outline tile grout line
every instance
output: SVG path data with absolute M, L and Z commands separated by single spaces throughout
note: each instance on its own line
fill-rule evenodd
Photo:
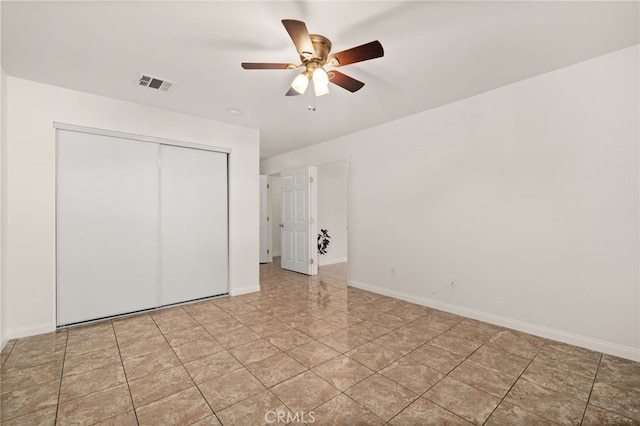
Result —
M 487 422 L 495 412 L 497 409 L 504 401 L 511 391 L 515 385 L 522 377 L 526 371 L 533 362 L 548 341 L 548 339 L 545 339 L 544 342 L 536 352 L 534 356 L 533 356 L 513 383 L 505 393 L 498 404 L 487 418 L 483 424 Z M 536 413 L 532 413 L 533 414 L 537 415 L 555 423 L 554 421 L 549 419 Z M 529 410 L 517 405 L 525 411 L 531 413 L 531 412 Z
M 268 387 L 256 376 L 249 370 L 247 365 L 244 364 L 233 355 L 228 348 L 227 350 L 246 370 L 254 376 L 254 378 L 260 382 L 270 394 L 274 396 L 280 403 L 290 411 L 292 411 L 291 408 L 272 392 L 271 389 L 279 384 L 308 372 L 310 372 L 314 374 L 324 381 L 326 382 L 326 380 L 311 370 L 316 367 L 309 367 L 305 365 L 301 364 L 305 367 L 305 371 L 301 372 L 279 382 L 270 387 Z M 288 349 L 287 351 L 294 350 L 296 348 L 312 342 L 313 341 L 323 344 L 318 339 L 306 333 L 302 330 L 297 329 L 296 327 L 292 327 L 287 324 L 284 324 L 290 327 L 290 330 L 295 330 L 304 334 L 313 340 L 309 341 L 311 342 L 306 342 L 300 345 L 298 345 Z M 291 357 L 287 353 L 280 348 L 276 346 L 281 354 Z M 338 351 L 338 355 L 335 356 L 330 359 L 324 362 L 328 362 L 333 359 L 344 354 Z M 229 408 L 247 399 L 252 397 L 253 395 L 240 401 L 239 401 L 226 408 Z M 267 337 L 260 336 L 259 340 L 263 340 L 270 343 Z M 325 401 L 316 407 L 312 408 L 312 411 L 323 405 L 329 401 Z M 334 397 L 329 400 L 331 400 L 344 393 L 344 392 L 336 388 L 340 393 Z M 298 311 L 302 309 L 292 305 L 285 303 Z M 312 322 L 322 319 L 322 318 L 313 317 L 315 318 L 309 322 Z M 334 388 L 336 387 L 327 382 L 331 386 Z M 263 311 L 259 308 L 255 308 L 258 310 Z M 230 313 L 233 316 L 237 319 L 237 317 Z M 309 324 L 306 322 L 302 325 Z M 342 330 L 344 329 L 339 329 Z M 242 345 L 237 345 L 240 346 Z M 256 361 L 259 362 L 261 361 Z M 344 395 L 347 396 L 349 395 Z
M 418 397 L 413 400 L 406 406 L 390 419 L 386 424 L 398 416 L 404 411 L 411 405 L 420 398 L 423 398 L 428 401 L 452 414 L 466 421 L 466 419 L 444 407 L 443 407 L 435 402 L 430 400 L 424 396 L 425 394 L 439 383 L 449 376 L 449 374 L 459 366 L 466 360 L 474 353 L 485 345 L 483 344 L 466 357 L 452 368 L 451 368 L 449 372 L 443 375 L 443 377 L 438 380 L 426 390 L 418 395 Z M 405 355 L 401 359 L 416 351 L 419 348 L 428 344 L 432 340 L 440 336 L 446 332 L 450 330 L 462 321 L 459 322 L 444 330 L 430 339 L 426 342 Z M 447 349 L 440 348 L 449 352 Z M 436 371 L 441 372 L 435 369 L 433 369 Z M 432 367 L 426 366 L 428 368 Z
M 423 397 L 430 390 L 446 378 L 457 368 L 463 363 L 468 360 L 474 362 L 470 357 L 479 350 L 487 345 L 490 339 L 480 345 L 473 351 L 462 360 L 440 379 L 431 386 L 421 394 L 420 394 L 418 398 Z M 511 389 L 524 373 L 528 367 L 539 353 L 544 345 L 544 343 L 531 359 L 527 365 L 518 376 L 514 382 L 500 400 L 500 401 L 485 420 L 482 424 L 486 423 L 500 405 L 504 400 Z M 432 340 L 450 330 L 460 323 L 465 322 L 463 320 L 452 326 L 443 331 L 419 347 L 421 347 L 427 344 Z M 485 391 L 465 382 L 459 380 L 452 377 L 450 377 L 454 380 L 460 381 L 462 383 L 488 395 L 493 396 Z M 441 408 L 461 418 L 461 416 L 455 413 L 433 401 L 425 397 L 427 400 Z M 398 413 L 392 419 L 398 416 L 402 411 L 406 410 L 411 404 L 409 404 Z M 495 334 L 497 335 L 501 331 L 509 329 L 502 328 Z M 405 357 L 411 353 L 418 349 L 418 347 L 412 351 L 408 353 Z M 493 371 L 500 372 L 489 367 L 485 367 Z M 464 336 L 455 335 L 461 338 L 466 339 Z M 463 419 L 467 422 L 469 420 Z M 545 341 L 546 344 L 546 338 Z
M 176 356 L 194 384 L 194 385 L 203 399 L 212 411 L 213 415 L 218 421 L 222 425 L 224 426 L 222 421 L 210 403 L 202 392 L 199 385 L 195 381 L 195 380 L 178 355 L 175 351 L 172 345 L 171 346 L 167 340 L 167 342 L 174 352 Z M 224 348 L 224 346 L 212 335 L 210 331 L 187 310 L 185 308 L 185 311 L 200 327 L 204 329 L 207 334 L 217 343 Z M 161 332 L 166 340 L 166 336 Z M 212 305 L 216 305 L 209 301 Z M 204 420 L 201 419 L 197 421 Z M 200 359 L 205 357 L 201 357 Z
M 159 327 L 158 327 L 168 345 L 169 345 L 179 361 L 181 366 L 182 366 L 189 376 L 195 387 L 212 412 L 214 417 L 216 418 L 221 425 L 223 424 L 221 420 L 218 416 L 216 412 L 207 399 L 189 371 L 184 365 L 184 364 L 176 352 L 174 348 L 168 341 L 164 333 Z M 189 311 L 183 308 L 184 311 L 195 321 L 198 326 L 202 327 L 209 336 L 217 343 L 221 346 L 224 347 L 209 331 L 209 330 L 202 325 Z M 205 357 L 201 357 L 191 361 L 194 361 Z M 195 422 L 203 420 L 204 419 L 200 419 Z M 179 331 L 178 329 L 173 331 Z
M 265 384 L 260 381 L 260 379 L 255 376 L 247 367 L 247 366 L 242 363 L 230 350 L 232 348 L 227 348 L 223 345 L 210 333 L 208 329 L 204 327 L 202 323 L 195 318 L 191 313 L 187 311 L 187 314 L 189 314 L 193 320 L 209 334 L 223 349 L 226 352 L 232 357 L 257 380 L 264 386 L 266 390 L 269 390 Z M 202 392 L 199 385 L 195 383 L 195 381 L 187 369 L 185 367 L 185 369 L 194 383 L 199 392 L 210 408 L 212 410 L 213 414 L 219 422 L 220 424 L 224 426 L 223 423 L 215 409 L 211 405 L 207 399 Z M 228 407 L 225 407 L 225 409 L 229 408 L 258 394 L 255 394 L 236 402 Z M 223 308 L 215 306 L 219 309 L 220 309 L 227 314 L 230 315 L 235 318 L 233 315 L 223 309 Z M 271 392 L 270 393 L 279 400 L 280 399 Z M 184 367 L 182 360 L 181 361 L 179 357 L 178 358 L 183 366 Z M 240 321 L 245 326 L 250 329 L 250 328 Z M 282 404 L 286 406 L 282 401 L 280 401 Z M 261 335 L 259 339 L 263 339 Z M 278 350 L 280 350 L 279 347 Z M 242 345 L 237 345 L 240 346 Z
M 126 382 L 133 413 L 136 421 L 136 424 L 140 424 L 135 404 L 134 405 L 133 397 L 130 386 L 129 380 L 120 348 L 120 344 L 113 320 L 110 320 L 116 342 L 116 346 L 118 350 L 118 354 L 122 368 L 125 378 L 125 382 Z M 112 418 L 116 416 L 110 417 Z
M 347 357 L 348 352 L 355 350 L 370 343 L 378 344 L 383 347 L 395 350 L 395 346 L 384 346 L 393 344 L 392 339 L 387 339 L 384 344 L 374 341 L 394 333 L 398 330 L 432 314 L 433 311 L 407 322 L 371 339 L 370 337 L 365 338 L 356 334 L 353 335 L 363 339 L 364 343 L 351 349 L 344 351 L 336 351 L 338 353 L 328 359 L 324 360 L 319 364 L 315 366 L 311 366 L 303 365 L 304 371 L 280 382 L 268 388 L 261 380 L 250 371 L 248 367 L 255 363 L 246 364 L 240 361 L 230 350 L 254 342 L 264 342 L 271 343 L 269 339 L 270 335 L 264 336 L 253 331 L 254 330 L 237 317 L 250 312 L 245 312 L 242 306 L 224 303 L 223 307 L 213 304 L 218 309 L 222 311 L 231 318 L 238 321 L 258 336 L 256 340 L 244 343 L 228 348 L 223 345 L 212 335 L 210 330 L 204 327 L 200 321 L 196 320 L 193 314 L 185 309 L 183 309 L 195 322 L 199 326 L 205 329 L 205 333 L 221 346 L 220 352 L 224 351 L 240 364 L 244 370 L 248 371 L 254 379 L 258 381 L 275 398 L 273 402 L 278 401 L 283 407 L 288 408 L 284 402 L 271 391 L 272 388 L 297 376 L 309 372 L 313 373 L 321 379 L 339 391 L 338 394 L 326 401 L 320 403 L 314 410 L 326 404 L 334 399 L 342 396 L 353 402 L 358 406 L 363 408 L 372 415 L 378 417 L 376 414 L 348 395 L 346 392 L 350 389 L 375 375 L 378 375 L 387 379 L 401 387 L 405 388 L 407 387 L 395 379 L 386 376 L 381 373 L 384 369 L 397 362 L 404 359 L 408 359 L 410 355 L 426 345 L 434 339 L 450 331 L 455 327 L 465 322 L 464 317 L 453 325 L 441 331 L 423 343 L 412 349 L 404 355 L 402 353 L 410 347 L 404 340 L 402 334 L 399 334 L 399 340 L 397 342 L 397 347 L 402 349 L 399 358 L 380 368 L 371 369 L 372 373 L 360 380 L 350 385 L 351 386 L 343 391 L 338 389 L 317 373 L 312 369 L 332 361 L 339 357 Z M 281 305 L 290 307 L 298 313 L 306 313 L 313 312 L 313 314 L 308 314 L 313 318 L 298 327 L 317 321 L 322 321 L 339 329 L 329 334 L 315 338 L 306 332 L 287 324 L 288 330 L 295 330 L 309 337 L 311 341 L 301 344 L 287 350 L 293 350 L 308 343 L 315 342 L 327 346 L 333 350 L 336 348 L 321 341 L 319 339 L 338 333 L 345 332 L 349 333 L 348 329 L 356 325 L 373 319 L 379 316 L 389 314 L 396 315 L 393 311 L 399 308 L 397 305 L 395 308 L 387 309 L 390 304 L 386 303 L 382 303 L 378 306 L 385 307 L 373 315 L 367 316 L 363 321 L 360 317 L 359 322 L 355 324 L 350 324 L 347 320 L 347 326 L 343 327 L 326 320 L 327 316 L 316 316 L 319 315 L 324 315 L 322 309 L 316 309 L 311 298 L 309 304 L 301 303 L 296 303 L 296 298 L 305 297 L 306 290 L 304 288 L 318 285 L 318 283 L 310 280 L 307 282 L 303 282 L 301 286 L 302 290 L 291 293 L 291 296 L 281 300 Z M 270 315 L 274 319 L 283 322 L 280 318 L 288 318 L 288 315 L 273 316 L 271 312 L 265 308 L 259 308 L 253 304 L 265 307 L 269 301 L 274 302 L 279 294 L 285 294 L 286 288 L 281 282 L 286 282 L 286 284 L 298 284 L 290 278 L 284 279 L 275 277 L 272 281 L 276 284 L 266 286 L 261 283 L 261 291 L 266 288 L 269 296 L 273 296 L 271 299 L 267 298 L 263 299 L 259 297 L 251 298 L 251 302 L 245 302 L 244 299 L 236 299 L 239 303 L 243 303 L 252 307 L 256 310 Z M 383 423 L 388 424 L 404 412 L 413 404 L 447 377 L 451 377 L 452 372 L 456 370 L 461 364 L 467 361 L 478 362 L 470 358 L 484 347 L 504 350 L 498 347 L 489 346 L 489 342 L 486 341 L 466 356 L 438 380 L 432 384 L 423 393 L 415 392 L 416 396 L 397 413 L 388 420 Z M 528 361 L 525 366 L 508 389 L 500 399 L 498 403 L 484 421 L 483 423 L 487 423 L 495 414 L 498 408 L 507 398 L 517 383 L 521 380 L 533 363 L 539 357 L 546 347 L 552 347 L 549 339 L 545 339 L 542 344 Z M 71 358 L 67 359 L 67 354 L 70 349 L 72 353 L 74 348 L 68 348 L 70 335 L 66 332 L 64 344 L 65 344 L 60 375 L 60 381 L 58 387 L 58 401 L 56 407 L 54 420 L 58 420 L 60 405 L 61 391 L 65 365 Z M 600 352 L 595 375 L 591 384 L 591 388 L 586 402 L 582 401 L 585 405 L 582 415 L 581 422 L 584 422 L 591 399 L 597 395 L 593 393 L 598 375 L 604 367 L 604 355 Z M 336 303 L 329 304 L 322 308 L 336 313 L 333 315 L 342 314 L 349 315 L 349 306 L 344 304 L 343 301 L 348 300 L 348 296 L 342 297 L 342 293 L 337 296 Z M 137 413 L 133 404 L 132 395 L 129 380 L 124 369 L 124 363 L 117 334 L 115 332 L 115 323 L 111 321 L 111 329 L 116 339 L 116 345 L 118 352 L 120 363 L 125 374 L 125 380 L 127 383 L 129 391 L 129 397 L 132 404 L 136 421 L 138 422 Z M 177 358 L 180 366 L 186 370 L 189 375 L 191 382 L 197 387 L 200 394 L 210 408 L 213 413 L 213 417 L 217 418 L 220 423 L 222 422 L 217 413 L 213 409 L 207 400 L 192 376 L 186 368 L 184 363 L 177 354 L 176 350 L 173 346 L 169 345 Z M 358 303 L 351 306 L 356 308 L 374 304 L 378 302 L 382 302 L 385 299 L 376 299 L 361 302 L 368 299 L 359 299 Z M 6 364 L 10 356 L 14 355 L 17 344 L 14 344 L 5 358 L 2 367 Z M 548 385 L 538 385 L 537 382 L 530 382 L 545 389 L 554 391 L 562 395 L 569 396 L 566 392 L 545 387 Z M 168 344 L 168 338 L 158 325 L 153 317 L 149 317 L 163 336 L 164 341 Z M 297 360 L 280 348 L 276 346 L 278 353 L 271 356 L 285 355 Z M 240 403 L 252 398 L 258 394 L 255 394 L 236 402 L 225 409 L 233 407 Z M 538 414 L 527 409 L 524 412 L 544 418 L 549 414 Z M 454 412 L 449 410 L 434 403 L 437 406 L 449 413 L 462 419 L 462 417 Z M 486 392 L 473 385 L 470 385 L 464 381 L 460 380 L 463 383 L 482 392 Z M 357 364 L 362 365 L 367 368 L 370 368 L 349 356 L 348 358 Z M 460 335 L 453 333 L 452 334 L 462 339 L 467 339 L 464 334 Z M 606 410 L 617 415 L 622 415 L 616 411 Z M 555 369 L 557 365 L 553 364 L 548 368 Z M 502 372 L 493 368 L 489 369 L 495 372 Z M 395 399 L 394 402 L 403 402 L 399 399 Z M 451 340 L 451 345 L 455 344 L 455 340 Z M 417 363 L 431 368 L 427 364 Z M 583 371 L 578 365 L 577 370 Z M 567 370 L 573 373 L 575 369 Z M 174 319 L 168 318 L 169 323 Z M 403 379 L 399 376 L 396 376 L 397 379 Z M 517 403 L 518 407 L 522 408 L 522 406 Z M 546 357 L 542 357 L 545 358 L 541 362 L 545 362 Z M 385 318 L 394 320 L 392 317 Z M 462 344 L 461 349 L 466 346 Z M 404 321 L 407 318 L 401 317 Z M 466 331 L 471 332 L 474 330 L 467 330 Z M 446 340 L 444 343 L 450 344 Z M 478 386 L 482 382 L 477 382 Z M 413 382 L 404 380 L 408 383 Z M 369 401 L 364 398 L 363 401 Z M 116 417 L 112 415 L 110 418 Z M 505 350 L 504 352 L 510 352 Z M 196 358 L 201 359 L 202 357 Z M 256 362 L 261 362 L 262 360 Z
M 64 376 L 64 368 L 66 360 L 66 354 L 69 335 L 67 330 L 65 333 L 65 346 L 60 374 L 60 383 L 58 389 L 58 396 L 56 406 L 56 411 L 54 419 L 54 424 L 58 424 L 58 417 L 60 406 L 60 401 L 62 385 L 62 381 Z
M 9 349 L 0 366 L 0 370 L 4 368 L 4 366 L 11 355 L 16 345 L 17 341 L 17 339 L 13 339 L 8 341 L 2 351 L 3 353 L 7 348 L 8 347 L 10 343 L 11 345 Z
M 108 320 L 114 335 L 114 339 L 116 343 L 115 349 L 117 349 L 119 358 L 120 358 L 119 364 L 122 368 L 123 372 L 125 376 L 125 381 L 128 384 L 126 373 L 120 351 L 119 345 L 113 324 L 113 320 Z M 67 401 L 71 401 L 83 398 L 121 385 L 117 384 L 115 385 L 93 391 L 87 393 L 70 399 Z M 113 363 L 105 364 L 105 365 L 93 368 L 87 370 L 79 373 L 71 374 L 67 377 L 72 377 L 78 375 L 87 373 L 91 371 L 103 368 L 107 366 L 118 364 L 118 361 Z M 69 356 L 73 357 L 80 357 L 92 352 L 94 351 L 88 351 L 78 354 Z M 115 415 L 101 420 L 99 422 L 113 418 L 124 413 L 119 413 Z M 65 355 L 64 359 L 66 362 L 66 346 L 65 349 Z M 107 320 L 100 323 L 103 324 L 107 324 Z M 134 415 L 135 413 L 135 408 L 132 401 L 132 406 L 134 409 Z M 131 399 L 131 393 L 129 389 L 129 394 Z M 67 340 L 68 338 L 68 332 L 67 334 Z M 137 416 L 136 421 L 137 423 Z
M 519 380 L 526 370 L 536 357 L 539 353 L 542 347 L 541 347 L 531 359 L 530 359 L 528 364 L 527 365 L 517 377 L 516 379 L 509 389 L 501 399 L 501 401 L 498 405 L 503 401 L 506 396 L 513 387 L 515 383 Z M 471 355 L 467 356 L 466 360 L 467 359 L 470 359 L 468 358 L 476 352 L 475 351 L 471 353 Z M 476 351 L 480 349 L 484 344 L 477 349 L 476 350 Z M 366 339 L 370 342 L 373 341 L 370 339 Z M 371 318 L 372 317 L 368 317 L 365 321 Z M 342 352 L 340 353 L 344 354 L 347 352 Z M 391 331 L 386 334 L 393 332 Z M 342 330 L 347 330 L 343 328 Z M 449 374 L 445 375 L 448 376 L 448 375 Z M 491 416 L 490 414 L 489 418 Z M 455 366 L 454 369 L 456 368 Z M 348 326 L 347 328 L 349 328 Z M 380 337 L 379 335 L 378 337 Z M 461 337 L 463 337 L 462 335 Z M 374 338 L 373 340 L 375 340 Z M 459 363 L 458 365 L 460 365 Z M 543 345 L 544 347 L 544 344 Z M 464 360 L 463 361 L 464 363 Z M 495 412 L 495 409 L 494 410 Z
M 403 408 L 384 424 L 387 424 L 394 418 L 416 401 L 417 399 L 421 397 L 430 389 L 442 380 L 446 375 L 435 383 L 428 389 L 422 393 L 418 393 L 413 391 L 402 384 L 398 382 L 392 378 L 388 377 L 381 373 L 382 369 L 383 370 L 392 364 L 408 356 L 408 355 L 424 345 L 428 343 L 428 341 L 432 340 L 457 325 L 458 323 L 444 330 L 423 344 L 412 350 L 406 354 L 384 366 L 380 369 L 376 371 L 377 370 L 372 370 L 373 372 L 372 374 L 353 384 L 347 390 L 353 387 L 367 379 L 373 376 L 378 375 L 387 379 L 417 395 L 417 397 L 413 399 Z M 366 339 L 364 340 L 368 340 L 368 343 L 373 343 L 373 341 L 379 338 L 389 334 L 409 324 L 429 315 L 430 314 L 426 314 L 412 320 L 379 336 L 378 336 L 371 340 Z M 346 355 L 347 352 L 351 352 L 352 350 L 356 350 L 361 347 L 367 344 L 367 342 L 357 347 L 342 353 L 342 355 L 347 357 L 355 362 L 360 364 L 369 369 L 369 367 L 354 359 Z M 347 396 L 346 391 L 341 391 L 341 395 L 342 394 L 348 397 L 353 400 L 348 394 Z M 389 310 L 383 313 L 387 313 L 397 308 Z M 364 305 L 360 305 L 362 306 L 366 305 L 366 302 Z M 325 362 L 329 362 L 329 360 Z
M 598 361 L 598 365 L 596 369 L 589 393 L 581 419 L 580 423 L 581 425 L 584 421 L 589 405 L 593 391 L 597 378 L 604 355 L 601 352 Z
M 151 319 L 158 329 L 164 340 L 174 354 L 180 365 L 185 371 L 189 377 L 194 386 L 198 391 L 207 405 L 210 409 L 216 419 L 220 420 L 216 414 L 215 410 L 211 406 L 209 402 L 206 398 L 197 384 L 187 369 L 173 346 L 169 342 L 165 334 L 165 333 L 153 317 L 150 315 Z M 180 307 L 183 311 L 200 326 L 219 344 L 215 338 L 215 337 L 210 334 L 208 330 L 201 325 L 190 313 L 181 306 Z M 144 406 L 148 405 L 152 403 L 168 397 L 184 390 L 182 390 L 149 402 L 143 405 Z M 182 329 L 178 329 L 177 330 L 173 330 L 170 332 L 184 330 Z M 202 418 L 195 421 L 197 422 L 202 420 L 207 417 Z M 203 357 L 199 358 L 196 359 L 205 358 Z M 168 370 L 169 368 L 164 369 Z
M 362 346 L 368 344 L 366 343 L 371 343 L 375 340 L 379 338 L 389 334 L 403 327 L 428 315 L 430 315 L 426 314 L 405 323 L 399 326 L 394 328 L 389 331 L 378 336 L 372 339 L 366 338 L 367 342 L 355 348 L 349 350 L 345 352 L 341 352 L 342 355 L 346 356 L 346 353 L 352 351 L 350 350 L 355 350 Z M 377 374 L 388 379 L 392 381 L 401 387 L 406 388 L 405 386 L 399 383 L 391 378 L 388 378 L 379 372 L 382 370 L 400 359 L 404 358 L 417 349 L 418 348 L 414 348 L 413 350 L 406 354 L 402 356 L 397 360 L 395 360 L 391 363 L 384 367 L 380 370 L 372 372 L 374 373 L 368 376 L 367 378 Z M 443 330 L 432 338 L 430 339 L 422 345 L 417 346 L 420 347 L 444 333 L 455 327 L 455 325 L 459 324 L 463 321 L 458 321 L 457 323 Z M 415 398 L 406 406 L 399 412 L 401 412 L 413 403 L 419 398 L 425 394 L 428 390 L 428 389 L 421 394 L 416 393 L 418 396 Z M 398 308 L 393 308 L 382 312 L 380 315 L 388 313 Z M 373 315 L 368 317 L 368 318 L 361 322 L 367 321 L 377 315 Z M 441 380 L 448 376 L 448 374 L 441 379 L 429 388 L 430 389 L 434 386 Z M 471 354 L 470 354 L 457 365 L 459 365 L 467 359 Z M 341 330 L 346 330 L 351 327 L 346 327 Z M 343 392 L 340 393 L 348 397 L 350 397 Z M 358 382 L 359 383 L 367 379 L 366 378 Z M 359 363 L 359 362 L 349 357 L 352 360 Z M 357 383 L 350 386 L 352 387 L 356 385 Z M 388 420 L 391 421 L 395 416 Z M 363 306 L 369 303 L 364 304 L 359 306 Z M 451 371 L 457 367 L 456 365 Z M 465 337 L 459 336 L 463 339 Z M 376 303 L 374 302 L 368 302 L 371 303 Z M 358 337 L 363 337 L 362 335 Z M 409 389 L 409 391 L 414 392 Z M 325 361 L 329 362 L 330 360 Z M 471 353 L 475 353 L 475 351 Z M 479 346 L 482 347 L 483 345 Z M 475 349 L 478 350 L 479 348 Z M 436 331 L 438 330 L 433 330 Z M 336 357 L 332 358 L 333 359 Z
M 372 369 L 373 373 L 366 377 L 349 387 L 349 389 L 356 385 L 373 376 L 378 375 L 387 379 L 417 395 L 417 397 L 411 400 L 411 402 L 385 423 L 386 425 L 390 421 L 412 404 L 419 398 L 427 392 L 428 390 L 421 394 L 413 392 L 412 390 L 407 388 L 393 379 L 381 374 L 382 370 L 400 359 L 404 358 L 417 349 L 418 348 L 414 348 L 413 350 L 397 359 L 377 371 Z M 346 353 L 359 348 L 369 343 L 373 343 L 373 341 L 384 336 L 389 334 L 409 324 L 427 316 L 431 314 L 432 313 L 422 315 L 397 327 L 391 329 L 387 332 L 375 337 L 372 339 L 357 334 L 355 335 L 362 338 L 368 342 L 351 349 L 350 349 L 345 352 L 338 351 L 342 356 L 346 356 L 353 361 L 369 369 L 369 367 L 352 358 L 347 356 Z M 431 340 L 439 336 L 452 328 L 461 322 L 460 320 L 459 322 L 443 330 L 432 338 Z M 361 404 L 354 400 L 348 395 L 347 396 L 346 391 L 341 391 L 339 395 L 343 395 L 354 401 L 359 405 L 362 406 Z M 393 308 L 383 311 L 380 315 L 388 313 L 398 308 Z M 360 322 L 366 322 L 377 315 L 373 315 Z M 367 302 L 359 306 L 365 306 L 368 304 L 375 303 L 375 301 L 370 301 L 372 302 Z M 334 359 L 341 355 L 337 355 L 337 356 L 330 359 L 319 365 L 321 365 Z M 345 328 L 341 328 L 341 331 L 347 331 L 351 326 Z M 321 343 L 318 339 L 313 338 L 313 336 L 308 336 L 318 342 Z M 376 414 L 372 412 L 365 407 L 362 407 L 374 415 Z M 441 379 L 432 386 L 432 387 L 436 385 Z M 300 331 L 304 332 L 305 331 L 299 330 Z M 428 341 L 424 343 L 425 345 Z M 329 335 L 334 334 L 330 333 Z M 420 345 L 419 347 L 424 346 Z M 346 313 L 348 314 L 348 310 Z M 445 375 L 443 378 L 447 376 Z

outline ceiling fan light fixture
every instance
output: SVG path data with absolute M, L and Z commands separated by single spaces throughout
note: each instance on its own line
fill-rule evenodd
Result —
M 329 78 L 327 72 L 321 67 L 319 67 L 314 70 L 313 74 L 313 78 L 315 93 L 316 96 L 323 96 L 329 93 L 328 83 L 329 85 Z
M 309 76 L 308 72 L 305 71 L 296 77 L 293 82 L 291 86 L 291 88 L 297 92 L 297 93 L 301 94 L 305 93 L 309 83 Z
M 328 85 L 326 86 L 318 86 L 314 84 L 315 94 L 316 98 L 317 97 L 323 96 L 329 93 L 329 89 Z
M 330 82 L 353 93 L 361 89 L 364 83 L 337 71 L 332 71 L 328 73 L 322 67 L 326 65 L 336 67 L 357 63 L 384 56 L 384 50 L 381 43 L 377 40 L 335 53 L 331 54 L 332 42 L 327 37 L 317 34 L 309 34 L 306 24 L 302 21 L 291 19 L 285 19 L 281 21 L 293 42 L 301 61 L 298 65 L 291 63 L 261 63 L 241 62 L 242 69 L 252 70 L 283 69 L 289 70 L 304 67 L 304 71 L 295 78 L 285 96 L 294 96 L 302 94 L 309 90 L 309 81 L 313 79 L 315 96 L 321 96 L 329 93 L 328 84 Z

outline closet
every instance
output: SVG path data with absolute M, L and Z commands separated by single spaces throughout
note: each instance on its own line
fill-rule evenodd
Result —
M 228 195 L 227 152 L 211 147 L 57 124 L 56 237 L 56 257 L 57 325 L 61 326 L 139 311 L 228 293 Z

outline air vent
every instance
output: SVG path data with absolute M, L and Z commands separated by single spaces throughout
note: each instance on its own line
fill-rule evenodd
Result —
M 155 77 L 150 75 L 140 74 L 139 77 L 139 85 L 141 86 L 148 87 L 154 89 L 158 89 L 164 91 L 168 91 L 173 84 L 172 82 Z

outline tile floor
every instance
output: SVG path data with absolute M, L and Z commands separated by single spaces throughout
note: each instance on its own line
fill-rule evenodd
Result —
M 484 323 L 345 286 L 346 265 L 322 266 L 320 276 L 311 278 L 285 271 L 271 265 L 261 265 L 261 292 L 213 300 L 8 342 L 2 353 L 0 422 L 4 425 L 191 425 L 259 425 L 263 424 L 388 425 L 540 425 L 563 424 L 606 425 L 640 424 L 640 364 Z

